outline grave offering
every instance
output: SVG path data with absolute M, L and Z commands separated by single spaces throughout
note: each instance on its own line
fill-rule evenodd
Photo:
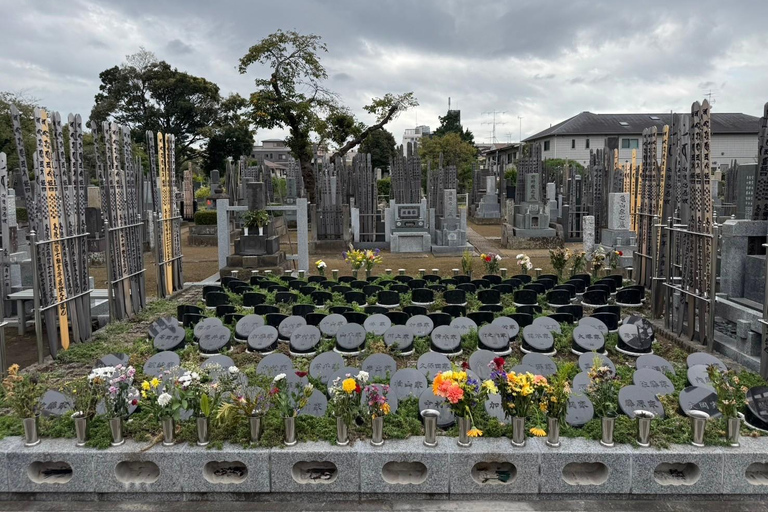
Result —
M 231 367 L 236 366 L 232 358 L 228 356 L 219 354 L 221 355 L 216 355 L 209 358 L 201 364 L 201 369 L 206 369 L 210 371 L 216 371 L 227 370 Z
M 485 409 L 489 416 L 496 419 L 503 424 L 507 424 L 508 422 L 504 411 L 502 407 L 500 395 L 496 394 L 489 394 L 484 404 Z
M 235 329 L 235 338 L 242 341 L 247 340 L 249 336 L 255 329 L 264 325 L 264 320 L 261 315 L 249 314 L 238 320 Z
M 173 351 L 185 348 L 186 332 L 183 327 L 182 327 L 177 324 L 168 327 L 161 331 L 154 337 L 153 344 L 156 351 Z
M 709 388 L 714 391 L 714 388 L 708 374 L 708 366 L 701 364 L 695 365 L 688 368 L 687 373 L 688 382 L 693 386 Z
M 320 322 L 318 326 L 320 329 L 322 334 L 327 337 L 334 337 L 340 328 L 348 323 L 346 319 L 343 315 L 335 313 L 325 316 Z
M 229 349 L 229 345 L 231 337 L 231 331 L 226 326 L 219 326 L 205 331 L 198 340 L 200 352 L 203 357 L 210 355 L 219 353 L 222 350 Z
M 293 331 L 289 343 L 291 355 L 310 357 L 314 355 L 318 344 L 320 342 L 321 336 L 320 330 L 316 326 L 306 325 Z
M 343 359 L 338 353 L 331 351 L 318 354 L 310 363 L 309 372 L 312 377 L 319 380 L 324 384 L 327 384 L 331 375 L 335 373 L 345 365 Z
M 129 354 L 120 353 L 115 354 L 108 354 L 98 360 L 94 366 L 96 368 L 108 366 L 116 366 L 119 364 L 124 366 L 128 365 L 130 358 Z
M 465 317 L 458 317 L 451 320 L 450 326 L 458 330 L 461 336 L 468 334 L 473 331 L 477 331 L 478 328 L 476 323 L 472 319 Z
M 713 419 L 722 416 L 717 406 L 717 402 L 718 398 L 715 392 L 710 388 L 693 386 L 689 386 L 679 393 L 679 404 L 685 415 L 690 416 L 690 411 L 698 411 L 706 413 Z
M 158 353 L 149 358 L 144 365 L 143 370 L 145 375 L 152 377 L 159 377 L 164 372 L 180 366 L 180 358 L 178 354 L 174 352 L 167 351 Z
M 569 397 L 568 402 L 568 406 L 566 414 L 566 423 L 573 427 L 582 427 L 594 418 L 594 408 L 592 403 L 586 395 L 582 393 L 577 393 L 575 390 Z
M 102 416 L 106 414 L 106 405 L 104 400 L 102 400 L 97 403 L 96 410 L 96 416 Z M 129 404 L 127 410 L 129 418 L 138 408 L 139 406 L 138 402 L 136 405 Z M 129 388 L 129 393 L 133 395 L 139 394 L 139 392 L 135 387 Z M 182 419 L 185 412 L 186 411 L 182 411 Z
M 194 328 L 194 337 L 195 341 L 199 342 L 200 337 L 206 332 L 214 330 L 219 327 L 223 326 L 221 319 L 213 317 L 215 318 L 206 318 L 197 323 Z
M 593 317 L 582 317 L 577 324 L 580 326 L 589 326 L 594 328 L 600 331 L 604 336 L 608 336 L 609 330 L 605 323 L 598 319 Z
M 398 397 L 396 392 L 390 387 L 382 384 L 373 383 L 364 387 L 361 396 L 361 403 L 364 409 L 368 407 L 368 389 L 371 388 L 377 390 L 379 394 L 385 396 L 390 407 L 390 414 L 396 413 L 398 406 Z
M 696 352 L 698 353 L 693 353 L 688 356 L 686 361 L 689 368 L 693 366 L 700 365 L 707 366 L 715 365 L 719 367 L 721 371 L 725 372 L 727 369 L 726 365 L 716 357 L 708 353 L 700 352 Z
M 44 393 L 39 402 L 38 409 L 41 415 L 47 417 L 58 417 L 62 416 L 66 413 L 73 410 L 74 402 L 72 398 L 56 390 L 49 390 Z
M 573 333 L 572 352 L 577 355 L 592 352 L 605 353 L 605 344 L 604 335 L 597 329 L 591 326 L 585 325 L 580 325 L 574 328 Z
M 610 368 L 612 374 L 615 374 L 615 365 L 606 355 L 590 353 L 584 353 L 579 358 L 579 367 L 582 371 L 587 372 L 593 367 L 595 357 L 599 357 L 601 366 L 606 366 Z
M 298 329 L 307 325 L 305 318 L 293 315 L 286 318 L 281 321 L 278 327 L 278 331 L 280 338 L 290 340 L 292 333 Z
M 305 416 L 322 417 L 326 415 L 328 403 L 328 400 L 323 392 L 317 389 L 314 389 L 307 402 L 306 406 L 299 412 L 299 416 Z
M 479 343 L 478 344 L 479 348 L 493 351 L 498 356 L 503 356 L 511 353 L 508 331 L 499 325 L 487 324 L 482 326 L 478 332 Z
M 378 353 L 368 356 L 362 364 L 361 369 L 369 374 L 369 380 L 378 379 L 388 380 L 394 375 L 397 370 L 397 363 L 390 355 Z
M 656 355 L 651 354 L 640 356 L 636 361 L 636 368 L 638 369 L 649 368 L 660 372 L 664 374 L 670 373 L 674 376 L 675 371 L 672 365 L 665 359 Z
M 751 428 L 763 431 L 764 432 L 768 431 L 768 387 L 764 386 L 757 386 L 749 389 L 746 395 L 747 403 L 747 408 L 745 416 L 745 424 Z
M 272 378 L 273 378 L 279 374 L 290 374 L 294 371 L 291 359 L 287 356 L 281 353 L 274 353 L 263 358 L 258 364 L 256 369 L 256 373 Z
M 336 344 L 335 351 L 343 355 L 358 355 L 365 344 L 365 338 L 366 334 L 365 329 L 361 324 L 345 324 L 340 327 L 336 334 Z
M 430 335 L 434 327 L 432 319 L 425 315 L 415 315 L 408 318 L 405 325 L 413 332 L 414 336 L 424 337 Z
M 633 376 L 633 383 L 641 388 L 650 390 L 656 395 L 666 395 L 674 393 L 674 385 L 668 377 L 660 372 L 650 368 L 636 370 Z
M 520 350 L 526 353 L 530 353 L 534 352 L 541 353 L 548 355 L 553 355 L 557 352 L 554 347 L 554 338 L 551 332 L 543 327 L 535 325 L 528 325 L 523 330 L 523 343 Z
M 559 323 L 555 319 L 545 316 L 534 318 L 532 325 L 542 327 L 553 334 L 561 334 L 561 328 Z
M 390 380 L 390 390 L 395 393 L 399 400 L 412 396 L 418 398 L 428 386 L 426 378 L 419 370 L 411 368 L 397 370 Z
M 653 391 L 634 385 L 622 387 L 619 391 L 619 407 L 624 414 L 634 419 L 637 411 L 647 411 L 653 413 L 656 418 L 664 418 L 664 412 L 663 406 Z
M 396 325 L 389 328 L 384 334 L 383 338 L 384 342 L 388 347 L 397 351 L 398 355 L 406 356 L 413 353 L 413 343 L 414 333 L 409 327 L 402 325 Z
M 527 365 L 533 367 L 535 371 L 534 375 L 542 375 L 545 377 L 549 377 L 553 375 L 557 372 L 557 364 L 548 356 L 537 353 L 529 353 L 524 356 L 521 361 L 522 365 Z
M 276 328 L 272 326 L 264 325 L 265 326 L 256 327 L 249 335 L 247 340 L 248 350 L 260 353 L 264 355 L 270 354 L 276 350 L 278 346 L 278 332 Z
M 502 316 L 494 319 L 491 325 L 500 327 L 506 331 L 509 338 L 509 340 L 513 340 L 518 334 L 520 330 L 519 324 L 513 319 L 509 317 Z
M 431 350 L 451 356 L 455 356 L 462 353 L 461 344 L 461 334 L 459 330 L 449 325 L 443 325 L 435 328 L 431 333 Z
M 417 365 L 417 369 L 423 373 L 430 382 L 433 380 L 437 373 L 451 370 L 452 366 L 450 360 L 445 355 L 435 352 L 427 352 L 418 358 Z
M 439 428 L 446 429 L 452 427 L 455 422 L 455 418 L 445 398 L 434 395 L 433 391 L 431 387 L 427 387 L 421 394 L 419 397 L 419 411 L 430 409 L 436 410 L 440 413 L 437 419 L 437 425 Z
M 366 318 L 363 324 L 366 332 L 376 334 L 374 335 L 381 336 L 392 326 L 391 320 L 383 314 L 375 314 Z
M 637 357 L 646 354 L 652 353 L 651 339 L 640 335 L 637 325 L 633 324 L 622 324 L 618 330 L 619 339 L 616 348 L 620 352 L 630 356 Z
M 587 371 L 582 371 L 573 377 L 573 393 L 586 393 L 587 388 L 590 382 L 589 376 Z

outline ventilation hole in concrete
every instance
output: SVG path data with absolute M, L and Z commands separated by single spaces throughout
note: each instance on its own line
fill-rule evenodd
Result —
M 246 480 L 248 473 L 248 469 L 246 465 L 239 461 L 211 461 L 204 465 L 203 474 L 204 478 L 210 483 L 215 484 L 239 484 Z
M 753 463 L 745 470 L 745 476 L 748 482 L 753 485 L 768 485 L 768 464 L 764 463 Z
M 664 486 L 679 486 L 684 485 L 688 486 L 693 485 L 698 481 L 701 475 L 700 467 L 693 463 L 662 463 L 657 466 L 654 471 L 654 478 L 657 483 Z
M 115 468 L 115 475 L 118 481 L 125 484 L 150 484 L 155 482 L 159 479 L 160 471 L 158 465 L 150 461 L 120 461 Z
M 422 484 L 427 478 L 428 471 L 426 466 L 420 462 L 404 462 L 390 461 L 385 464 L 382 469 L 382 477 L 387 483 L 394 484 Z
M 67 462 L 61 461 L 46 461 L 48 462 L 35 461 L 29 465 L 27 473 L 30 480 L 35 483 L 40 484 L 64 484 L 70 481 L 73 476 L 73 472 L 72 468 Z
M 327 461 L 304 461 L 295 463 L 292 469 L 292 475 L 294 480 L 300 484 L 329 484 L 334 482 L 338 476 L 338 469 L 334 463 Z
M 512 483 L 515 479 L 517 475 L 517 469 L 513 464 L 506 462 L 478 462 L 471 468 L 471 476 L 478 484 L 485 485 L 503 485 Z
M 562 471 L 562 477 L 564 481 L 570 485 L 601 485 L 607 481 L 609 474 L 609 468 L 604 464 L 599 462 L 589 463 L 574 463 L 566 464 Z

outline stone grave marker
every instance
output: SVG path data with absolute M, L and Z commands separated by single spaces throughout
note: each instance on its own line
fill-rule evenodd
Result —
M 585 393 L 589 385 L 590 381 L 589 376 L 587 371 L 582 371 L 573 377 L 573 393 Z
M 279 335 L 283 338 L 290 339 L 293 332 L 307 325 L 305 318 L 300 316 L 295 315 L 291 315 L 281 321 L 279 325 L 278 330 Z
M 206 331 L 201 336 L 198 341 L 201 354 L 215 354 L 227 347 L 231 338 L 231 330 L 223 325 Z
M 511 373 L 520 374 L 529 373 L 536 376 L 536 368 L 530 365 L 526 364 L 519 364 L 512 367 L 509 371 Z
M 231 367 L 236 367 L 235 363 L 231 357 L 224 355 L 217 355 L 209 358 L 201 364 L 201 369 L 206 369 L 210 371 L 217 372 L 223 370 L 227 371 Z
M 579 354 L 591 352 L 596 352 L 605 353 L 605 344 L 604 335 L 597 329 L 591 326 L 585 325 L 579 325 L 573 329 L 573 352 Z
M 652 350 L 651 346 L 652 342 L 649 338 L 642 337 L 639 332 L 637 325 L 633 324 L 622 324 L 618 330 L 619 341 L 617 344 L 617 350 L 625 354 L 633 356 L 637 356 L 650 353 Z
M 401 354 L 405 355 L 413 351 L 413 343 L 414 333 L 410 328 L 404 325 L 395 325 L 391 327 L 384 333 L 383 340 L 386 345 L 391 348 L 395 347 Z
M 749 389 L 746 395 L 747 403 L 747 409 L 745 417 L 745 423 L 752 428 L 758 429 L 764 431 L 768 431 L 768 386 L 757 386 Z
M 174 326 L 179 324 L 178 320 L 173 317 L 162 317 L 157 320 L 151 324 L 148 330 L 148 338 L 153 340 L 156 335 L 170 326 Z
M 306 406 L 299 412 L 299 416 L 302 416 L 306 415 L 316 417 L 324 417 L 326 414 L 328 404 L 328 400 L 323 392 L 317 389 L 314 389 L 307 402 Z
M 286 374 L 293 373 L 294 370 L 292 362 L 290 358 L 284 354 L 280 353 L 274 353 L 263 358 L 258 364 L 256 370 L 257 374 L 265 375 L 268 377 L 273 378 L 279 374 Z
M 458 330 L 461 336 L 468 334 L 472 331 L 477 331 L 478 328 L 476 323 L 472 319 L 465 317 L 457 317 L 452 320 L 449 326 Z
M 524 352 L 536 352 L 550 354 L 554 352 L 554 338 L 551 332 L 543 327 L 531 324 L 523 329 L 523 336 L 524 344 L 522 348 Z
M 206 332 L 210 331 L 223 326 L 221 319 L 212 317 L 210 318 L 206 318 L 197 323 L 194 328 L 194 338 L 199 341 L 200 337 Z
M 255 328 L 249 335 L 247 342 L 249 350 L 260 352 L 273 352 L 277 347 L 278 333 L 277 328 L 267 325 Z
M 455 354 L 461 352 L 461 332 L 449 325 L 442 325 L 434 329 L 431 333 L 431 338 L 432 346 L 440 352 L 450 354 Z
M 486 399 L 484 406 L 486 411 L 491 418 L 496 418 L 500 423 L 504 424 L 508 424 L 508 419 L 507 421 L 506 415 L 502 407 L 501 398 L 500 394 L 490 394 Z
M 656 418 L 664 418 L 664 410 L 660 401 L 653 391 L 634 385 L 622 387 L 619 391 L 619 407 L 624 414 L 631 418 L 635 418 L 635 411 L 647 411 L 653 413 Z
M 292 394 L 297 394 L 301 392 L 304 387 L 309 383 L 307 376 L 301 376 L 297 375 L 297 372 L 293 371 L 287 374 L 285 379 L 287 384 L 288 391 Z M 296 403 L 291 396 L 291 402 L 295 407 Z
M 290 339 L 290 351 L 299 354 L 307 354 L 315 351 L 321 338 L 321 332 L 316 326 L 306 325 L 294 330 Z
M 345 365 L 343 359 L 338 353 L 331 351 L 318 354 L 310 363 L 309 372 L 312 377 L 319 380 L 324 384 L 327 384 L 329 377 Z
M 379 353 L 368 356 L 363 362 L 361 366 L 361 369 L 369 374 L 369 380 L 378 379 L 386 380 L 391 378 L 397 370 L 397 363 L 390 355 Z
M 714 392 L 714 388 L 708 374 L 708 366 L 701 364 L 699 365 L 695 365 L 688 368 L 687 373 L 688 382 L 693 386 L 711 388 Z
M 534 319 L 532 325 L 542 327 L 548 331 L 553 334 L 561 334 L 561 327 L 559 323 L 554 319 L 547 316 L 542 316 Z
M 660 372 L 664 374 L 670 373 L 674 375 L 676 373 L 673 366 L 665 359 L 657 355 L 651 354 L 640 356 L 636 361 L 636 368 L 639 370 L 645 368 L 649 368 Z
M 690 354 L 687 358 L 687 365 L 689 368 L 693 366 L 700 365 L 708 366 L 715 365 L 719 367 L 721 371 L 727 371 L 726 365 L 720 360 L 716 357 L 710 354 L 702 352 L 699 352 Z
M 336 335 L 336 343 L 344 350 L 352 352 L 358 350 L 365 342 L 366 336 L 366 332 L 363 326 L 359 324 L 352 324 L 348 323 L 339 328 Z
M 418 398 L 428 386 L 425 376 L 418 370 L 411 368 L 397 370 L 390 380 L 390 387 L 395 393 L 400 400 L 410 396 Z
M 689 386 L 680 392 L 679 397 L 679 403 L 681 408 L 686 416 L 690 416 L 690 411 L 698 411 L 706 413 L 712 418 L 717 418 L 722 415 L 717 406 L 717 402 L 718 398 L 715 392 L 710 388 L 694 386 Z
M 335 336 L 340 328 L 348 323 L 344 316 L 336 313 L 325 316 L 320 322 L 318 326 L 324 336 L 331 337 Z
M 674 385 L 669 378 L 660 372 L 649 368 L 636 370 L 633 375 L 633 383 L 638 386 L 644 389 L 648 389 L 656 395 L 663 395 L 672 394 L 674 391 Z
M 385 396 L 390 407 L 390 414 L 394 414 L 397 410 L 398 406 L 398 400 L 397 393 L 390 386 L 382 384 L 373 383 L 364 387 L 361 396 L 361 403 L 365 409 L 368 407 L 368 393 L 370 388 L 376 389 L 380 395 Z
M 327 388 L 330 396 L 330 390 L 334 385 L 334 381 L 338 380 L 338 386 L 342 386 L 342 381 L 349 377 L 356 377 L 361 370 L 353 367 L 343 367 L 332 374 L 331 375 L 327 383 Z
M 56 390 L 47 390 L 40 399 L 38 406 L 38 409 L 41 415 L 47 417 L 59 417 L 70 411 L 72 411 L 74 406 L 74 400 L 70 397 Z
M 376 334 L 374 335 L 381 336 L 392 326 L 391 320 L 386 316 L 382 314 L 375 314 L 366 318 L 363 324 L 366 332 Z
M 185 347 L 186 332 L 184 328 L 177 324 L 168 327 L 155 335 L 153 342 L 154 349 L 158 351 L 172 351 L 181 349 Z
M 445 355 L 434 352 L 427 352 L 420 356 L 417 362 L 417 369 L 423 373 L 427 378 L 428 381 L 432 381 L 437 374 L 442 372 L 451 370 L 452 366 L 450 360 Z
M 593 419 L 594 415 L 594 408 L 592 403 L 588 397 L 585 394 L 573 392 L 569 397 L 568 402 L 568 406 L 566 414 L 566 423 L 573 427 L 581 427 Z
M 470 368 L 483 380 L 490 378 L 491 370 L 489 365 L 497 355 L 490 351 L 480 349 L 471 354 L 469 361 Z
M 587 372 L 592 368 L 595 357 L 599 358 L 601 362 L 601 366 L 608 366 L 610 369 L 612 374 L 615 374 L 616 369 L 614 364 L 606 355 L 600 354 L 588 353 L 584 353 L 579 358 L 579 367 L 582 371 Z
M 98 368 L 109 366 L 113 366 L 121 365 L 126 366 L 129 364 L 130 356 L 124 353 L 118 353 L 114 354 L 108 354 L 99 359 L 93 367 Z
M 425 315 L 414 315 L 407 320 L 405 325 L 412 330 L 413 334 L 416 336 L 422 337 L 429 336 L 435 326 L 431 318 Z
M 605 323 L 600 320 L 596 318 L 590 317 L 582 317 L 577 324 L 580 326 L 590 326 L 599 330 L 604 336 L 608 336 L 609 330 Z
M 655 337 L 652 324 L 646 319 L 642 317 L 634 315 L 631 315 L 624 318 L 622 325 L 637 325 L 641 338 L 648 340 L 652 342 Z
M 158 353 L 149 358 L 144 365 L 143 370 L 145 375 L 152 377 L 159 377 L 163 372 L 180 366 L 180 358 L 178 354 L 174 352 L 167 351 Z
M 508 331 L 499 325 L 487 324 L 481 327 L 478 333 L 479 341 L 482 343 L 484 347 L 493 351 L 498 354 L 504 354 L 509 353 L 510 348 Z
M 235 330 L 235 337 L 243 340 L 247 340 L 252 331 L 257 328 L 265 325 L 263 317 L 261 315 L 249 314 L 238 320 Z
M 557 365 L 550 357 L 543 354 L 535 353 L 525 354 L 521 362 L 524 365 L 529 365 L 535 369 L 535 374 L 549 377 L 557 372 Z
M 455 417 L 449 406 L 448 402 L 445 398 L 436 396 L 433 392 L 432 388 L 428 386 L 421 394 L 419 397 L 419 411 L 422 411 L 426 409 L 433 409 L 438 411 L 439 415 L 437 419 L 437 426 L 444 429 L 450 428 L 455 422 Z
M 505 330 L 510 340 L 514 339 L 518 334 L 520 330 L 519 324 L 513 319 L 505 316 L 501 316 L 494 319 L 491 325 L 500 327 Z

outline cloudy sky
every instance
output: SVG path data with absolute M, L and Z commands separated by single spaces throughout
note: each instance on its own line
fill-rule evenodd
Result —
M 0 0 L 4 19 L 0 24 L 0 89 L 34 96 L 51 109 L 88 115 L 99 85 L 98 72 L 120 63 L 142 46 L 180 69 L 216 82 L 224 93 L 237 92 L 246 96 L 253 88 L 253 77 L 266 72 L 254 65 L 247 75 L 239 75 L 235 65 L 251 45 L 278 28 L 321 35 L 329 48 L 322 61 L 330 74 L 327 85 L 362 119 L 371 121 L 360 108 L 372 98 L 390 92 L 413 91 L 421 104 L 388 126 L 399 142 L 404 129 L 423 123 L 435 128 L 450 99 L 479 143 L 490 140 L 492 111 L 497 111 L 496 139 L 500 142 L 518 141 L 521 116 L 523 138 L 579 112 L 653 112 L 682 111 L 711 91 L 716 112 L 743 112 L 759 116 L 768 97 L 768 67 L 765 56 L 768 2 L 670 1 L 623 2 L 590 0 L 582 1 L 423 0 L 407 2 L 387 0 L 308 0 L 294 1 L 160 0 L 101 1 L 91 0 Z M 284 135 L 277 130 L 257 132 L 257 140 Z

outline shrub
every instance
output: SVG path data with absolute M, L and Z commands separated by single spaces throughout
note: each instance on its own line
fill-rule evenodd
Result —
M 194 219 L 195 225 L 217 225 L 217 212 L 214 210 L 199 210 L 195 212 Z
M 377 185 L 378 191 L 378 195 L 383 196 L 389 198 L 391 193 L 391 179 L 389 177 L 377 181 Z
M 17 208 L 16 209 L 17 222 L 21 223 L 24 222 L 28 222 L 28 212 L 26 208 L 21 207 Z
M 200 187 L 195 193 L 195 199 L 199 201 L 203 201 L 207 199 L 211 194 L 211 192 L 210 187 Z

